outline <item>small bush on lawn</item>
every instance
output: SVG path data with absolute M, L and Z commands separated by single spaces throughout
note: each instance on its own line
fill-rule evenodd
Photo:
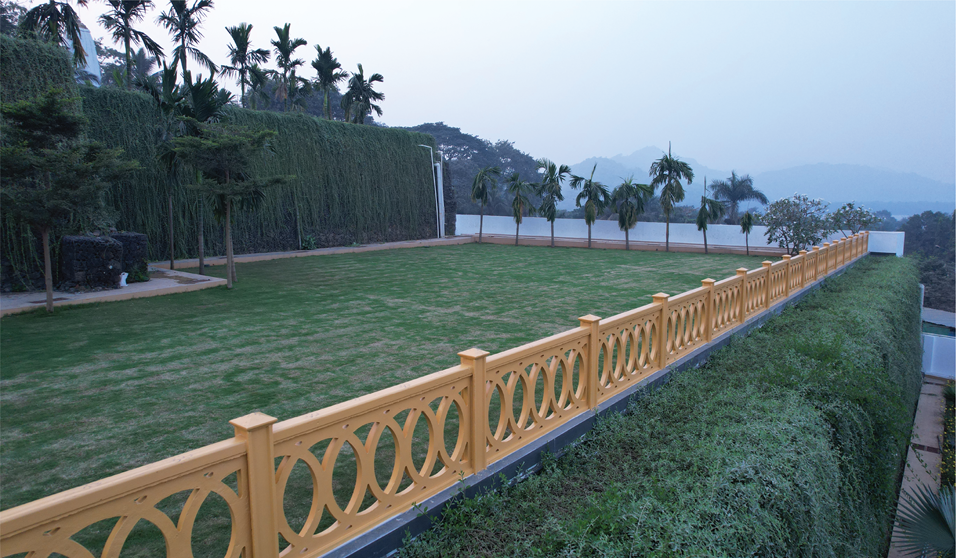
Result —
M 867 557 L 885 554 L 901 469 L 920 385 L 919 300 L 916 269 L 907 260 L 869 258 L 753 333 L 714 355 L 704 368 L 679 374 L 670 384 L 633 404 L 628 414 L 609 416 L 563 457 L 549 462 L 544 472 L 514 486 L 449 508 L 437 527 L 405 546 L 402 556 L 852 556 Z

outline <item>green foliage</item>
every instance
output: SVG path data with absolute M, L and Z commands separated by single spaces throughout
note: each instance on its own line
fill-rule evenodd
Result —
M 897 520 L 899 536 L 898 547 L 900 551 L 924 556 L 931 552 L 942 558 L 952 558 L 956 549 L 956 531 L 954 531 L 954 509 L 956 502 L 952 485 L 942 486 L 938 492 L 919 484 L 915 491 L 902 493 L 899 513 Z
M 857 233 L 865 229 L 870 229 L 871 226 L 880 222 L 880 218 L 873 213 L 862 206 L 858 206 L 852 202 L 848 202 L 829 215 L 830 223 L 830 228 L 835 231 L 840 231 L 846 237 Z
M 725 202 L 728 210 L 728 224 L 737 224 L 739 207 L 741 202 L 753 200 L 765 205 L 769 202 L 766 195 L 753 187 L 753 179 L 748 175 L 738 176 L 733 170 L 731 176 L 724 180 L 714 180 L 711 185 L 715 199 Z
M 919 260 L 921 282 L 926 286 L 924 306 L 950 312 L 956 311 L 956 214 L 947 214 L 927 211 L 921 214 L 911 216 L 899 229 L 905 233 L 904 253 Z
M 907 260 L 870 258 L 807 297 L 803 302 L 714 355 L 704 368 L 679 374 L 666 386 L 634 403 L 629 413 L 604 417 L 586 438 L 540 473 L 514 486 L 466 502 L 447 511 L 438 526 L 401 550 L 404 557 L 464 555 L 501 556 L 818 556 L 868 557 L 884 555 L 896 502 L 896 490 L 921 383 L 918 292 L 915 267 Z
M 67 97 L 75 97 L 78 87 L 74 80 L 74 72 L 71 61 L 66 51 L 60 47 L 31 40 L 19 39 L 3 35 L 0 39 L 0 102 L 9 103 L 38 97 L 52 88 L 58 88 L 64 91 Z
M 596 163 L 589 178 L 572 175 L 570 185 L 572 189 L 576 189 L 581 188 L 581 192 L 577 196 L 575 200 L 576 206 L 584 208 L 584 217 L 590 231 L 590 227 L 596 220 L 598 216 L 610 204 L 610 194 L 606 186 L 594 180 L 594 174 L 596 170 Z M 590 243 L 590 232 L 589 233 L 589 245 Z
M 944 424 L 940 466 L 941 484 L 951 486 L 956 485 L 956 390 L 953 383 L 949 382 L 943 389 L 944 403 Z
M 763 221 L 767 227 L 766 236 L 769 242 L 777 242 L 780 248 L 786 249 L 791 255 L 795 255 L 813 245 L 819 244 L 831 231 L 831 222 L 827 213 L 827 204 L 820 199 L 811 199 L 804 195 L 796 194 L 791 198 L 784 198 L 771 203 L 762 217 Z

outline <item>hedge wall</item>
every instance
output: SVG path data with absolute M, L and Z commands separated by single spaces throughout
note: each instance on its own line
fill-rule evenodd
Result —
M 296 250 L 300 245 L 317 247 L 435 237 L 436 231 L 434 192 L 428 150 L 418 145 L 436 146 L 430 135 L 402 130 L 324 120 L 299 114 L 254 111 L 229 106 L 225 119 L 238 125 L 277 130 L 273 154 L 263 157 L 254 172 L 295 176 L 289 185 L 267 191 L 264 202 L 254 211 L 239 212 L 232 227 L 236 253 Z M 111 189 L 107 197 L 118 229 L 145 233 L 149 238 L 149 259 L 157 260 L 168 258 L 167 196 L 172 193 L 174 204 L 174 231 L 176 258 L 196 257 L 199 216 L 203 211 L 206 255 L 223 253 L 222 228 L 197 192 L 182 186 L 195 176 L 184 172 L 172 177 L 156 160 L 164 119 L 148 95 L 116 88 L 78 87 L 74 84 L 68 58 L 62 49 L 4 37 L 2 55 L 4 101 L 30 97 L 55 84 L 78 92 L 83 112 L 89 120 L 88 136 L 109 146 L 123 148 L 128 156 L 139 161 L 142 168 Z M 3 223 L 3 248 L 15 269 L 36 265 L 29 257 L 30 234 Z
M 447 507 L 438 525 L 402 549 L 404 558 L 468 555 L 475 556 L 859 557 L 885 556 L 915 407 L 921 385 L 920 308 L 917 270 L 909 259 L 869 257 L 746 337 L 715 353 L 704 367 L 679 373 L 668 385 L 634 403 L 628 414 L 609 414 L 580 442 L 559 459 L 546 460 L 545 471 L 516 485 Z

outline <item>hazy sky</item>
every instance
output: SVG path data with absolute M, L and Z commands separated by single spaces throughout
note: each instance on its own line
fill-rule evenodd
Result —
M 706 166 L 752 173 L 806 163 L 853 163 L 916 173 L 949 183 L 956 182 L 956 2 L 638 2 L 556 1 L 324 2 L 289 0 L 218 0 L 204 26 L 202 49 L 218 63 L 226 62 L 228 36 L 223 27 L 245 22 L 253 24 L 253 45 L 269 48 L 274 26 L 290 22 L 292 34 L 310 43 L 297 51 L 309 63 L 315 56 L 314 43 L 329 47 L 348 71 L 361 62 L 367 73 L 383 73 L 383 122 L 397 127 L 439 121 L 490 140 L 507 139 L 529 154 L 572 165 L 590 156 L 610 156 L 672 141 L 675 154 L 696 159 Z M 97 38 L 106 34 L 95 20 L 105 5 L 95 0 L 80 15 Z M 167 34 L 155 26 L 156 9 L 141 28 L 171 51 Z

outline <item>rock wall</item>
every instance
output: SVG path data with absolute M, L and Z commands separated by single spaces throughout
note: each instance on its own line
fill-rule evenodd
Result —
M 122 270 L 128 274 L 127 283 L 148 281 L 148 237 L 144 234 L 132 232 L 111 233 L 111 238 L 120 242 L 123 247 L 122 266 Z
M 61 240 L 61 282 L 60 289 L 74 287 L 88 287 L 115 288 L 119 283 L 119 277 L 123 269 L 123 244 L 118 240 L 107 237 L 67 236 Z

